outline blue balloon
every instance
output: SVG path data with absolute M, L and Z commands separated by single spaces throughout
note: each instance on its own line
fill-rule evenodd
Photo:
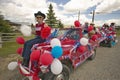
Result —
M 108 36 L 109 40 L 110 39 L 114 38 L 112 36 Z
M 62 56 L 63 51 L 61 47 L 60 46 L 57 46 L 53 47 L 51 52 L 53 57 L 56 58 L 58 58 Z

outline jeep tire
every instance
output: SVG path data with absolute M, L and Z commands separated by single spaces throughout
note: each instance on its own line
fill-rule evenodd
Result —
M 46 75 L 45 75 L 43 80 L 69 80 L 70 74 L 70 70 L 67 66 L 63 64 L 63 70 L 59 75 L 55 75 L 51 72 L 46 73 Z

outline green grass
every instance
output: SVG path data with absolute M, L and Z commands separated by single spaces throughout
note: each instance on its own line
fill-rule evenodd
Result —
M 117 32 L 117 36 L 120 36 L 120 30 L 115 31 Z
M 17 44 L 15 41 L 16 38 L 14 38 L 14 42 L 3 42 L 3 45 L 1 49 L 0 47 L 0 57 L 6 57 L 11 54 L 16 54 L 16 52 L 17 48 L 22 47 L 23 47 L 23 45 Z M 23 36 L 25 38 L 25 40 L 28 40 L 34 38 L 34 35 L 33 35 L 29 37 L 25 37 Z M 22 36 L 21 34 L 20 34 L 15 37 L 19 36 Z
M 2 49 L 1 47 L 0 49 L 0 55 L 1 57 L 5 57 L 9 55 L 10 54 L 15 54 L 18 47 L 22 47 L 15 42 L 7 42 L 3 43 Z

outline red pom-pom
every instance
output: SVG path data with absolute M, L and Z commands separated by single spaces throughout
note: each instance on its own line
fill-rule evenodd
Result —
M 48 25 L 48 27 L 43 28 L 41 32 L 41 36 L 44 40 L 45 39 L 51 34 L 51 29 Z
M 16 40 L 17 43 L 20 44 L 24 44 L 25 42 L 24 38 L 22 37 L 17 37 Z
M 90 38 L 94 41 L 96 41 L 98 37 L 97 35 L 94 35 Z
M 75 28 L 76 27 L 80 27 L 80 23 L 77 19 L 74 23 Z
M 78 49 L 80 53 L 84 53 L 86 51 L 86 47 L 84 46 L 79 46 Z
M 39 61 L 40 55 L 40 51 L 39 50 L 35 50 L 31 53 L 30 58 L 30 60 L 33 61 Z
M 49 53 L 45 53 L 43 54 L 42 54 L 39 61 L 41 61 L 39 63 L 43 64 L 41 65 L 46 65 L 47 66 L 51 64 L 53 60 L 53 56 Z
M 20 55 L 22 54 L 23 48 L 18 48 L 16 52 Z
M 93 30 L 95 28 L 93 26 L 89 26 L 88 29 L 89 32 Z

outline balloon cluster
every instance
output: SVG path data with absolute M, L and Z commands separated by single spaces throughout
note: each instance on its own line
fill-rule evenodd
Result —
M 40 56 L 40 63 L 42 63 L 42 64 L 47 66 L 50 65 L 51 65 L 50 68 L 52 73 L 56 75 L 61 73 L 63 68 L 62 65 L 62 64 L 58 58 L 62 56 L 63 51 L 61 47 L 61 43 L 59 39 L 55 38 L 50 41 L 51 48 L 52 46 L 51 54 L 49 53 L 45 53 Z
M 35 50 L 31 53 L 30 58 L 31 61 L 37 61 L 39 65 L 40 64 L 46 66 L 50 66 L 51 72 L 56 75 L 61 73 L 63 68 L 62 65 L 62 64 L 58 58 L 60 58 L 62 55 L 63 51 L 61 47 L 61 43 L 59 39 L 55 38 L 51 40 L 50 43 L 50 44 L 52 48 L 51 52 L 49 52 L 45 51 L 41 54 L 39 50 Z
M 26 42 L 25 41 L 23 37 L 17 37 L 16 40 L 17 43 L 21 45 L 22 45 Z M 16 51 L 20 56 L 22 54 L 23 48 L 21 47 L 17 49 Z
M 80 39 L 80 44 L 81 44 L 78 48 L 78 49 L 80 53 L 84 53 L 86 50 L 86 45 L 88 45 L 88 39 L 83 37 Z
M 63 68 L 62 64 L 59 59 L 56 59 L 62 56 L 63 51 L 61 47 L 61 43 L 59 39 L 55 38 L 51 40 L 50 44 L 52 48 L 51 53 L 54 59 L 52 63 L 50 68 L 52 73 L 56 75 L 61 73 Z
M 30 56 L 30 61 L 33 62 L 35 61 L 39 63 L 37 64 L 41 64 L 45 66 L 48 66 L 52 63 L 53 59 L 52 55 L 50 53 L 46 52 L 45 51 L 42 55 L 40 52 L 40 50 L 33 50 Z

